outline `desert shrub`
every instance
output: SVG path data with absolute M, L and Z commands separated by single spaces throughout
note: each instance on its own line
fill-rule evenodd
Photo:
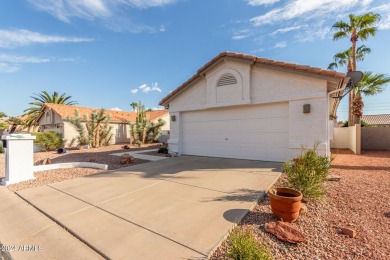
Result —
M 46 132 L 38 133 L 34 133 L 35 137 L 36 135 L 35 143 L 39 145 L 43 150 L 48 151 L 53 151 L 58 149 L 62 147 L 63 143 L 62 137 L 59 133 L 52 131 L 44 131 Z
M 324 184 L 327 178 L 327 176 L 331 167 L 331 160 L 328 156 L 318 155 L 316 152 L 318 145 L 314 145 L 313 149 L 306 149 L 302 148 L 301 154 L 296 158 L 283 164 L 283 170 L 287 177 L 289 187 L 299 190 L 305 198 L 318 198 L 322 197 L 325 193 L 325 189 Z
M 168 154 L 168 148 L 166 147 L 161 147 L 158 149 L 158 153 L 167 154 Z
M 272 259 L 271 253 L 267 246 L 258 243 L 255 239 L 252 231 L 249 229 L 234 228 L 230 234 L 228 239 L 227 250 L 227 255 L 229 259 L 240 260 L 248 259 L 255 260 L 267 260 Z

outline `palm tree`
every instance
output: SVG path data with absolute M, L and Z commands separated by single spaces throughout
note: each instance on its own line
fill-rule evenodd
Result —
M 133 112 L 135 112 L 136 107 L 137 109 L 138 103 L 137 102 L 133 102 L 129 105 L 133 108 Z
M 338 40 L 343 38 L 347 38 L 352 42 L 350 58 L 351 56 L 350 67 L 350 71 L 356 71 L 357 67 L 356 65 L 357 57 L 356 45 L 358 40 L 361 39 L 362 41 L 366 40 L 371 36 L 375 36 L 377 29 L 375 25 L 380 19 L 380 15 L 371 12 L 361 15 L 349 14 L 349 22 L 339 21 L 334 24 L 331 28 L 337 31 L 333 36 L 333 40 Z M 352 109 L 351 105 L 354 98 L 354 92 L 351 91 L 349 95 L 349 125 L 352 126 L 353 125 L 352 114 Z
M 352 104 L 352 112 L 356 117 L 360 119 L 363 115 L 363 111 L 364 103 L 361 96 L 363 94 L 366 96 L 372 96 L 382 92 L 384 89 L 386 84 L 390 82 L 390 77 L 384 74 L 374 74 L 371 72 L 364 72 L 361 81 L 355 85 L 353 90 L 356 95 L 354 100 Z M 355 124 L 360 123 L 355 121 Z
M 342 52 L 340 52 L 334 55 L 334 62 L 330 63 L 328 67 L 328 69 L 333 70 L 339 67 L 347 66 L 348 70 L 348 71 L 352 71 L 352 57 L 351 59 L 352 48 L 350 48 Z M 358 61 L 362 61 L 365 59 L 365 55 L 371 53 L 371 49 L 367 47 L 364 44 L 356 49 L 356 60 Z
M 25 122 L 28 127 L 30 127 L 36 124 L 36 120 L 43 105 L 46 103 L 62 104 L 69 105 L 75 105 L 78 103 L 75 101 L 68 101 L 73 97 L 69 96 L 68 96 L 64 93 L 60 95 L 57 91 L 52 94 L 50 94 L 46 91 L 42 91 L 41 93 L 37 94 L 33 93 L 35 95 L 30 97 L 35 101 L 28 103 L 33 106 L 24 110 L 25 113 L 28 117 Z

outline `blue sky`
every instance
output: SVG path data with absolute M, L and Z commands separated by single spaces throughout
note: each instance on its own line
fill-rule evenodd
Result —
M 382 17 L 376 38 L 364 43 L 374 50 L 363 63 L 358 64 L 358 69 L 390 74 L 390 52 L 388 48 L 390 41 L 390 3 L 385 0 L 178 0 L 2 0 L 0 6 L 0 110 L 10 115 L 20 115 L 31 100 L 30 96 L 43 90 L 51 92 L 56 91 L 70 95 L 82 106 L 112 108 L 131 110 L 129 103 L 140 100 L 149 108 L 157 107 L 160 100 L 194 74 L 196 70 L 222 51 L 241 52 L 267 58 L 326 68 L 335 53 L 347 49 L 351 43 L 346 40 L 332 41 L 331 25 L 338 20 L 346 20 L 348 13 L 357 14 L 372 11 L 380 13 Z M 381 95 L 365 98 L 364 114 L 390 113 L 390 85 Z M 339 109 L 339 119 L 345 119 L 347 108 L 345 99 Z

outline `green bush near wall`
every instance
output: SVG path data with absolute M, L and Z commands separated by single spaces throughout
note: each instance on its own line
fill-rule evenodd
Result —
M 58 149 L 62 147 L 63 143 L 62 137 L 59 133 L 52 131 L 44 131 L 46 132 L 32 134 L 36 136 L 34 143 L 38 144 L 43 150 L 48 151 L 53 151 Z

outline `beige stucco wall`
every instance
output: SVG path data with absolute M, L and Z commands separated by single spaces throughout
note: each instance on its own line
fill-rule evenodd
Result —
M 278 70 L 261 65 L 252 66 L 235 62 L 228 61 L 222 62 L 206 73 L 205 77 L 197 81 L 193 85 L 169 102 L 170 107 L 169 110 L 171 116 L 176 116 L 176 121 L 170 123 L 171 133 L 169 144 L 170 146 L 170 151 L 181 153 L 182 140 L 181 125 L 181 121 L 182 113 L 189 111 L 210 109 L 218 107 L 229 107 L 241 105 L 274 103 L 279 102 L 289 102 L 289 142 L 288 146 L 290 159 L 299 153 L 302 145 L 312 147 L 315 143 L 319 143 L 318 149 L 318 153 L 330 155 L 330 148 L 327 131 L 328 127 L 327 80 L 323 79 L 315 78 L 302 74 Z M 234 74 L 238 80 L 236 92 L 238 94 L 233 97 L 218 99 L 218 95 L 223 96 L 222 89 L 217 89 L 216 84 L 219 77 L 226 73 Z M 303 104 L 310 104 L 311 108 L 311 112 L 307 114 L 303 113 Z M 230 95 L 234 90 L 227 88 L 226 95 Z M 227 102 L 218 102 L 223 99 Z
M 361 143 L 362 149 L 375 150 L 390 150 L 390 127 L 364 127 L 362 128 L 361 129 L 361 135 L 362 141 Z
M 360 154 L 361 152 L 361 129 L 362 129 L 360 125 L 354 125 L 356 126 L 348 127 L 334 128 L 333 139 L 331 142 L 331 148 L 338 149 L 348 149 L 352 150 L 355 154 Z

